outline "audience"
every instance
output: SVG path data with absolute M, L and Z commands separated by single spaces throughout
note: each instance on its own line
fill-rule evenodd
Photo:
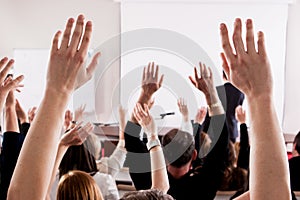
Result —
M 299 167 L 294 167 L 299 157 L 299 133 L 294 142 L 295 156 L 288 162 L 284 140 L 275 110 L 273 96 L 273 79 L 265 45 L 264 32 L 258 32 L 256 46 L 255 44 L 253 23 L 251 19 L 246 20 L 246 39 L 242 40 L 242 23 L 240 18 L 235 19 L 232 42 L 229 38 L 228 28 L 224 23 L 220 24 L 220 34 L 223 51 L 221 55 L 224 72 L 230 83 L 244 94 L 248 102 L 251 132 L 248 139 L 247 127 L 245 123 L 245 114 L 241 107 L 236 107 L 236 117 L 240 123 L 241 136 L 238 160 L 232 159 L 228 166 L 229 135 L 226 114 L 214 83 L 212 70 L 203 63 L 199 63 L 200 72 L 194 67 L 194 76 L 188 77 L 193 85 L 204 94 L 210 119 L 207 132 L 203 132 L 202 127 L 206 109 L 200 108 L 191 127 L 185 100 L 179 99 L 178 104 L 184 122 L 180 129 L 175 128 L 167 132 L 160 140 L 155 122 L 149 111 L 153 103 L 152 97 L 162 86 L 164 75 L 159 76 L 159 67 L 152 62 L 143 70 L 141 92 L 130 118 L 125 125 L 125 110 L 120 106 L 120 140 L 112 157 L 100 159 L 97 166 L 96 160 L 82 145 L 88 142 L 92 126 L 89 122 L 83 126 L 79 116 L 84 112 L 84 106 L 74 117 L 71 112 L 64 112 L 74 91 L 91 79 L 97 64 L 100 53 L 96 53 L 87 67 L 85 66 L 92 33 L 92 21 L 85 22 L 84 15 L 79 15 L 76 21 L 72 18 L 68 19 L 64 32 L 58 31 L 53 38 L 48 66 L 45 91 L 39 107 L 31 110 L 29 118 L 14 95 L 15 90 L 22 86 L 23 75 L 14 78 L 7 75 L 13 64 L 14 59 L 3 58 L 0 62 L 0 111 L 5 113 L 4 134 L 1 155 L 1 199 L 49 199 L 52 186 L 59 168 L 60 177 L 57 189 L 56 199 L 120 199 L 124 200 L 177 199 L 214 199 L 218 190 L 222 186 L 227 189 L 243 190 L 236 200 L 251 199 L 288 199 L 295 198 L 291 190 L 299 190 L 294 181 Z M 118 171 L 123 165 L 125 157 L 136 191 L 125 193 L 123 197 L 119 197 L 116 187 L 114 191 L 108 190 L 102 185 L 93 178 L 100 171 L 113 179 Z M 91 168 L 85 172 L 72 162 L 73 167 L 63 168 L 61 161 L 66 151 L 73 148 L 82 148 L 83 154 L 92 157 Z M 249 172 L 249 180 L 242 178 L 241 184 L 233 184 L 232 171 L 238 168 Z M 210 139 L 210 143 L 201 159 L 201 164 L 195 165 L 201 149 L 201 134 Z M 140 134 L 147 136 L 140 140 Z M 64 116 L 67 123 L 63 124 Z

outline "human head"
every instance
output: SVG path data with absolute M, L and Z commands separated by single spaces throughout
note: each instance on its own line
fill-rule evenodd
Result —
M 294 150 L 295 152 L 296 150 L 295 154 L 296 152 L 299 156 L 300 154 L 300 130 L 297 135 L 295 137 L 293 142 Z
M 95 181 L 88 173 L 78 170 L 72 170 L 65 174 L 61 177 L 58 185 L 57 194 L 57 200 L 70 200 L 68 199 L 77 200 L 87 199 L 92 200 L 102 200 L 103 198 L 102 194 L 98 186 Z
M 176 129 L 172 129 L 162 137 L 162 145 L 164 150 L 164 154 L 166 159 L 169 163 L 170 165 L 174 167 L 179 168 L 185 165 L 196 158 L 197 154 L 195 156 L 195 142 L 193 137 L 190 133 Z
M 165 194 L 161 191 L 156 189 L 149 189 L 147 190 L 142 190 L 126 192 L 120 200 L 173 200 L 175 199 L 171 196 L 167 194 Z
M 88 136 L 85 141 L 82 145 L 74 146 L 70 146 L 64 156 L 60 164 L 59 169 L 59 177 L 61 177 L 69 171 L 72 170 L 79 170 L 84 171 L 88 173 L 93 174 L 97 172 L 97 166 L 95 156 L 94 158 L 95 152 L 95 148 L 94 141 L 92 137 L 93 136 Z

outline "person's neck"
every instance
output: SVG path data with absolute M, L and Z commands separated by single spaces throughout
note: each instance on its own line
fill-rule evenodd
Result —
M 178 168 L 179 167 L 173 167 L 175 166 L 168 165 L 167 169 L 169 173 L 174 177 L 172 178 L 178 179 L 182 177 L 189 172 L 189 171 L 191 167 L 191 163 L 190 162 L 188 163 L 187 164 L 183 166 Z

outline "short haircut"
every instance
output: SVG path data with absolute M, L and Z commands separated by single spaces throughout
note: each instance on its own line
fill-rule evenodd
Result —
M 149 189 L 147 190 L 142 190 L 126 192 L 120 200 L 173 200 L 175 199 L 171 196 L 167 194 L 165 194 L 161 191 L 156 189 Z
M 183 166 L 189 162 L 192 158 L 193 152 L 195 149 L 195 144 L 194 137 L 190 133 L 177 129 L 173 129 L 168 132 L 162 137 L 162 143 L 164 154 L 166 159 L 169 163 L 170 165 L 178 168 Z
M 58 187 L 57 192 L 57 200 L 70 200 L 68 199 L 77 200 L 89 199 L 98 200 L 102 200 L 103 198 L 102 194 L 99 187 L 98 186 L 95 181 L 88 173 L 78 170 L 72 170 L 74 171 L 70 171 L 61 177 Z

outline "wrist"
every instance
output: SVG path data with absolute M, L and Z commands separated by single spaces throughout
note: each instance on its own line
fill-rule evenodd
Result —
M 160 140 L 157 138 L 159 137 L 155 138 L 151 138 L 150 141 L 148 138 L 148 141 L 146 145 L 148 150 L 150 151 L 151 150 L 154 148 L 159 146 L 160 148 L 161 145 Z

